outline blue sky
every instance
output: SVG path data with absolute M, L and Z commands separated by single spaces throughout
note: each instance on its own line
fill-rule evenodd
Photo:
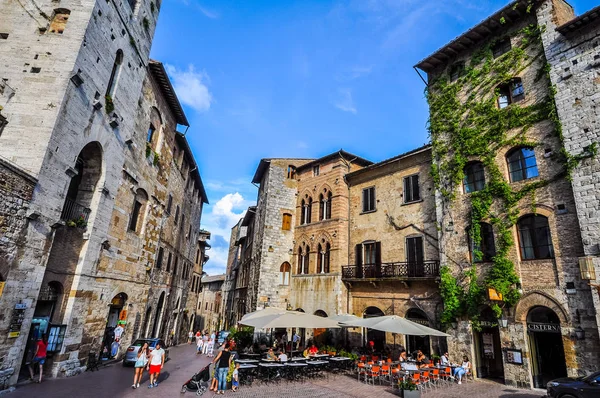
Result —
M 320 157 L 341 148 L 374 161 L 380 161 L 426 143 L 427 105 L 424 98 L 424 84 L 411 66 L 508 3 L 508 0 L 347 0 L 343 1 L 313 0 L 232 1 L 228 0 L 163 0 L 151 57 L 165 63 L 191 124 L 188 137 L 198 162 L 211 204 L 205 208 L 201 226 L 213 232 L 211 258 L 204 269 L 210 274 L 224 272 L 230 229 L 256 197 L 256 189 L 250 182 L 260 159 L 266 157 Z M 578 15 L 597 5 L 597 0 L 571 0 Z

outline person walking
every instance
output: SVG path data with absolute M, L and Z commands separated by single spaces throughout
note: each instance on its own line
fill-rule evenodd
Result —
M 37 341 L 36 346 L 34 353 L 32 362 L 29 366 L 29 370 L 32 382 L 34 379 L 34 371 L 33 366 L 39 363 L 39 376 L 38 383 L 42 383 L 43 367 L 46 359 L 47 351 L 47 347 L 48 343 L 45 334 L 42 338 Z
M 147 368 L 150 374 L 150 383 L 148 388 L 152 388 L 158 386 L 158 378 L 162 369 L 164 365 L 165 359 L 165 352 L 162 348 L 160 342 L 157 342 L 155 349 L 150 353 L 150 360 Z
M 231 354 L 229 350 L 229 346 L 225 344 L 223 351 L 219 352 L 213 361 L 216 365 L 216 371 L 218 382 L 217 394 L 224 394 L 227 384 L 226 380 L 228 371 L 231 364 L 232 359 Z
M 214 351 L 215 340 L 212 338 L 210 338 L 207 344 L 208 345 L 207 352 L 207 356 L 209 357 L 213 357 L 214 355 L 213 351 Z
M 202 352 L 204 343 L 202 338 L 201 337 L 197 337 L 196 339 L 197 351 L 197 355 L 201 354 Z
M 203 349 L 202 353 L 206 355 L 208 351 L 208 344 L 209 336 L 207 332 L 205 332 L 205 333 L 203 336 Z
M 188 334 L 188 344 L 191 344 L 194 336 L 193 332 L 190 330 Z
M 148 344 L 149 343 L 145 342 L 142 347 L 138 350 L 137 357 L 134 367 L 134 379 L 133 383 L 131 387 L 135 389 L 135 388 L 139 388 L 139 384 L 141 380 L 143 375 L 143 371 L 146 366 L 148 362 Z

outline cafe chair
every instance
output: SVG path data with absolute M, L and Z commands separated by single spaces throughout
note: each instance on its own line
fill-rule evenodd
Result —
M 423 389 L 423 385 L 421 379 L 421 374 L 418 372 L 416 372 L 412 374 L 412 380 L 419 390 Z
M 378 380 L 381 385 L 381 375 L 380 366 L 371 366 L 371 368 L 367 370 L 367 384 L 369 380 L 369 378 L 374 386 L 375 380 L 375 379 L 379 379 Z
M 366 379 L 367 371 L 364 362 L 359 362 L 357 366 L 358 371 L 357 372 L 358 377 L 357 380 L 360 381 L 362 375 L 363 376 L 366 383 Z

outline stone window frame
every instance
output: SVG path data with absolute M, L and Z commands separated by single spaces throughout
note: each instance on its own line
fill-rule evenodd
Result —
M 149 198 L 145 190 L 141 188 L 138 188 L 135 194 L 129 221 L 128 226 L 128 231 L 133 233 L 140 234 L 143 228 L 140 228 L 143 226 L 146 213 L 147 206 Z
M 319 221 L 323 221 L 331 219 L 331 207 L 332 199 L 333 195 L 331 191 L 325 188 L 323 193 L 319 194 Z
M 471 161 L 466 164 L 463 170 L 464 177 L 463 180 L 463 193 L 468 194 L 479 191 L 485 188 L 485 167 L 481 161 Z M 481 168 L 478 170 L 472 170 L 477 167 Z M 481 185 L 478 183 L 482 183 Z
M 282 214 L 282 230 L 285 231 L 289 231 L 291 230 L 292 222 L 292 214 L 288 212 L 286 212 Z
M 319 243 L 317 247 L 317 265 L 316 274 L 326 274 L 330 273 L 331 255 L 331 243 L 322 238 L 322 242 Z
M 301 212 L 300 225 L 306 225 L 311 223 L 312 219 L 312 207 L 313 201 L 312 197 L 307 194 L 306 193 L 305 198 L 302 199 L 301 204 Z
M 480 260 L 476 259 L 474 253 L 475 248 L 473 239 L 471 235 L 471 227 L 466 228 L 467 239 L 471 263 L 483 263 L 492 262 L 493 258 L 496 254 L 496 240 L 492 224 L 482 221 L 480 224 L 481 237 L 480 242 L 480 247 L 476 249 L 482 252 L 482 259 Z M 487 229 L 487 234 L 484 230 Z
M 492 54 L 494 59 L 498 58 L 505 54 L 509 52 L 512 48 L 511 38 L 510 37 L 506 37 L 496 41 L 492 47 Z
M 525 100 L 525 92 L 522 80 L 520 77 L 515 77 L 505 82 L 500 84 L 496 87 L 495 92 L 497 96 L 497 105 L 498 109 L 503 109 L 507 107 L 512 104 Z
M 402 186 L 403 190 L 403 204 L 409 204 L 419 202 L 423 200 L 421 194 L 421 189 L 420 178 L 419 173 L 415 173 L 410 175 L 403 177 L 403 182 Z M 416 177 L 416 199 L 415 196 L 415 183 L 414 181 Z
M 509 180 L 512 184 L 518 182 L 534 178 L 539 177 L 539 172 L 537 160 L 534 147 L 522 146 L 517 146 L 507 151 L 505 157 L 507 165 Z M 518 162 L 520 167 L 519 169 L 511 170 L 511 165 L 513 165 Z M 521 178 L 515 179 L 514 177 L 517 172 L 525 173 Z M 532 159 L 536 162 L 534 165 L 527 165 L 527 159 Z M 510 159 L 512 156 L 520 152 L 522 157 Z M 530 170 L 535 169 L 535 175 L 529 175 Z M 524 149 L 532 152 L 529 154 L 523 153 Z
M 288 286 L 290 285 L 291 270 L 292 268 L 290 263 L 286 261 L 281 264 L 279 274 L 279 285 Z
M 376 186 L 371 186 L 362 189 L 361 204 L 362 209 L 361 214 L 371 213 L 377 210 L 376 202 L 377 204 L 376 195 Z M 368 195 L 368 201 L 366 199 Z
M 521 261 L 540 260 L 546 260 L 555 258 L 555 254 L 549 217 L 539 214 L 528 213 L 521 216 L 515 225 L 517 230 L 519 253 Z M 547 234 L 548 242 L 545 244 L 540 244 L 539 238 L 543 236 L 543 234 Z M 548 256 L 541 256 L 540 250 L 542 247 L 546 247 L 548 251 Z M 528 231 L 529 237 L 528 236 L 529 245 L 525 245 L 525 236 L 524 231 Z M 537 221 L 543 219 L 546 225 L 537 225 Z M 530 219 L 534 220 L 528 225 L 523 225 Z M 527 253 L 527 249 L 532 250 L 532 256 Z

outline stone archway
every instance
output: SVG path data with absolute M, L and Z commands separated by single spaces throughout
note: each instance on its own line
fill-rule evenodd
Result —
M 546 307 L 552 310 L 558 316 L 561 326 L 568 326 L 570 323 L 570 318 L 568 314 L 560 304 L 553 298 L 543 292 L 534 291 L 526 294 L 517 304 L 515 308 L 515 321 L 521 323 L 526 323 L 528 314 L 531 309 L 538 306 Z

